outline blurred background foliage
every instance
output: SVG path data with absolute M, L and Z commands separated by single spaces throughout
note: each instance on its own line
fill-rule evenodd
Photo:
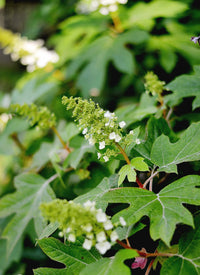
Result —
M 119 160 L 112 161 L 106 166 L 98 161 L 94 154 L 94 148 L 86 145 L 85 141 L 61 103 L 62 96 L 80 96 L 84 98 L 91 98 L 103 107 L 116 112 L 120 119 L 125 120 L 130 129 L 137 127 L 138 122 L 145 127 L 148 117 L 157 112 L 157 103 L 154 97 L 144 94 L 144 76 L 149 71 L 154 71 L 162 81 L 169 82 L 179 75 L 191 73 L 194 65 L 200 64 L 199 46 L 190 41 L 191 36 L 197 36 L 200 29 L 198 1 L 193 0 L 173 1 L 169 0 L 133 1 L 129 0 L 125 5 L 118 5 L 118 11 L 104 15 L 97 10 L 86 14 L 77 14 L 77 0 L 8 1 L 0 0 L 0 45 L 2 49 L 0 56 L 0 196 L 14 191 L 13 177 L 25 171 L 36 172 L 47 178 L 57 172 L 60 176 L 51 184 L 57 197 L 71 199 L 92 189 L 101 181 L 102 175 L 108 176 L 114 173 L 119 164 Z M 22 65 L 19 61 L 13 62 L 9 55 L 4 55 L 5 48 L 3 34 L 4 28 L 32 40 L 43 39 L 47 48 L 56 52 L 59 56 L 59 61 L 55 64 L 51 64 L 31 72 L 26 72 L 26 66 Z M 34 247 L 35 234 L 34 227 L 29 224 L 16 246 L 8 260 L 1 257 L 0 262 L 0 274 L 32 274 L 32 268 L 46 265 L 47 259 L 38 247 Z M 48 107 L 50 111 L 54 113 L 57 119 L 57 128 L 62 138 L 74 150 L 72 156 L 68 156 L 65 150 L 61 148 L 59 139 L 51 129 L 43 130 L 34 125 L 30 126 L 24 118 L 15 117 L 10 120 L 9 113 L 9 107 L 11 103 L 20 104 L 34 104 Z M 186 125 L 197 119 L 197 114 L 184 105 L 176 110 L 177 117 L 174 121 L 174 129 L 181 130 L 179 114 L 184 106 L 185 115 L 183 120 Z M 0 233 L 2 232 L 11 217 L 0 219 Z M 0 239 L 1 256 L 6 249 L 6 239 Z M 68 173 L 64 174 L 63 170 L 70 166 Z

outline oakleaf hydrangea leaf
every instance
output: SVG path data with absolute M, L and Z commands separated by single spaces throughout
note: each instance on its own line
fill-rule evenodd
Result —
M 83 248 L 82 249 L 81 243 L 77 241 L 75 244 L 71 243 L 70 244 L 68 243 L 64 244 L 58 240 L 54 238 L 50 237 L 52 238 L 45 238 L 41 240 L 38 241 L 39 244 L 42 250 L 53 260 L 62 263 L 67 267 L 63 269 L 58 269 L 62 272 L 60 274 L 56 268 L 57 273 L 54 274 L 59 274 L 73 275 L 80 274 L 81 269 L 92 263 L 101 259 L 101 257 L 99 253 L 94 249 L 92 249 L 89 251 Z M 49 273 L 45 272 L 48 270 L 52 271 L 52 269 L 41 268 L 39 269 L 34 270 L 34 274 L 40 275 L 49 274 L 53 274 L 55 273 Z
M 135 169 L 139 171 L 149 171 L 148 165 L 144 162 L 144 158 L 140 157 L 135 157 L 137 158 L 132 159 L 130 164 L 125 165 L 120 169 L 119 174 L 118 186 L 121 185 L 127 175 L 127 177 L 129 182 L 135 182 L 136 180 L 136 174 Z
M 181 223 L 193 226 L 193 219 L 191 213 L 181 204 L 186 203 L 197 205 L 200 205 L 200 189 L 195 187 L 200 185 L 200 177 L 195 175 L 196 176 L 186 176 L 174 182 L 162 189 L 160 193 L 156 194 L 150 191 L 132 187 L 119 188 L 108 192 L 101 198 L 106 202 L 111 203 L 127 203 L 131 205 L 128 208 L 121 211 L 113 217 L 113 222 L 118 221 L 122 216 L 128 225 L 136 223 L 144 216 L 149 216 L 150 222 L 150 234 L 153 240 L 162 239 L 168 246 L 175 230 L 176 224 Z
M 105 258 L 93 263 L 89 265 L 81 271 L 80 275 L 85 275 L 92 274 L 103 275 L 105 274 L 114 275 L 118 274 L 129 275 L 131 274 L 131 270 L 124 264 L 124 260 L 136 257 L 137 255 L 136 251 L 128 249 L 124 249 L 119 251 L 118 251 L 114 257 L 110 258 Z
M 194 123 L 184 132 L 180 139 L 175 143 L 170 143 L 169 138 L 163 135 L 157 138 L 153 145 L 151 153 L 151 161 L 159 167 L 159 171 L 164 171 L 168 173 L 177 173 L 177 164 L 182 163 L 188 161 L 194 161 L 200 159 L 200 138 L 199 140 L 200 132 L 200 123 Z
M 102 210 L 106 210 L 107 206 L 107 203 L 101 200 L 101 197 L 108 191 L 112 188 L 116 188 L 117 186 L 117 180 L 118 176 L 116 175 L 112 175 L 112 176 L 108 178 L 106 177 L 102 180 L 98 186 L 87 193 L 78 197 L 73 200 L 75 201 L 73 202 L 82 204 L 85 202 L 89 200 L 91 201 L 95 201 L 96 202 L 96 206 L 97 208 L 101 208 Z
M 122 183 L 126 177 L 127 176 L 129 182 L 135 182 L 136 180 L 136 173 L 133 166 L 130 164 L 126 164 L 128 165 L 125 165 L 120 169 L 119 174 L 118 186 L 122 184 Z
M 129 31 L 114 37 L 104 35 L 92 42 L 88 48 L 75 58 L 72 62 L 68 67 L 67 73 L 67 77 L 69 78 L 73 77 L 80 68 L 82 68 L 82 70 L 79 74 L 77 81 L 77 87 L 81 89 L 84 97 L 88 97 L 92 94 L 98 95 L 102 89 L 105 81 L 106 75 L 107 65 L 111 60 L 115 67 L 121 72 L 125 73 L 132 74 L 135 68 L 134 59 L 133 55 L 131 53 L 125 46 L 128 43 L 138 44 L 143 42 L 148 39 L 148 34 L 144 31 L 136 29 L 133 29 Z
M 165 103 L 169 105 L 170 106 L 175 106 L 179 104 L 183 99 L 184 98 L 191 97 L 195 97 L 192 104 L 193 109 L 200 107 L 200 92 L 199 94 L 200 88 L 200 66 L 194 66 L 195 74 L 193 75 L 183 75 L 179 76 L 165 87 L 174 93 L 165 96 Z
M 137 158 L 134 158 L 131 160 L 131 164 L 136 170 L 141 171 L 149 171 L 148 165 L 144 162 L 144 158 L 140 157 L 135 157 Z
M 191 229 L 190 231 L 185 233 L 180 239 L 179 244 L 179 250 L 176 256 L 172 257 L 171 257 L 165 261 L 162 267 L 161 271 L 161 275 L 169 274 L 171 275 L 175 275 L 180 274 L 185 275 L 190 274 L 195 275 L 199 275 L 200 273 L 200 253 L 199 255 L 200 247 L 200 215 L 198 215 L 195 219 L 195 229 Z
M 49 181 L 38 175 L 34 174 L 21 174 L 15 178 L 15 186 L 17 190 L 13 193 L 5 196 L 0 200 L 0 217 L 5 217 L 10 215 L 15 214 L 4 229 L 2 236 L 7 239 L 7 250 L 8 254 L 10 254 L 23 233 L 30 220 L 36 218 L 40 216 L 39 205 L 43 202 L 47 202 L 52 200 L 55 196 L 53 191 L 49 185 Z

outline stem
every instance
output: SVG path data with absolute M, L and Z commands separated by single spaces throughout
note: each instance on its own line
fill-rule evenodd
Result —
M 129 249 L 136 250 L 134 249 L 130 246 L 126 244 L 119 240 L 116 240 L 117 243 L 121 246 L 126 249 Z
M 119 144 L 115 142 L 115 144 L 118 148 L 123 156 L 127 163 L 127 164 L 131 164 L 131 163 L 125 151 L 124 150 Z
M 70 154 L 71 150 L 64 141 L 57 130 L 53 125 L 52 128 L 51 128 L 55 134 L 56 134 L 64 148 L 65 148 Z
M 149 275 L 149 273 L 153 264 L 155 260 L 156 259 L 152 259 L 148 266 L 147 271 L 146 269 L 145 275 Z
M 175 256 L 178 254 L 166 253 L 161 253 L 157 252 L 153 253 L 149 253 L 137 250 L 136 251 L 140 256 L 141 257 L 147 257 L 145 258 L 152 257 L 158 257 L 156 256 L 165 257 L 170 257 Z
M 119 17 L 117 12 L 111 12 L 110 15 L 114 25 L 115 30 L 119 33 L 122 33 L 123 32 L 123 28 Z
M 143 252 L 145 251 L 135 249 L 119 240 L 116 240 L 117 243 L 121 246 L 126 249 L 130 249 L 134 250 L 138 253 L 140 257 L 146 257 L 144 258 L 153 257 L 158 257 L 156 256 L 165 257 L 172 257 L 177 255 L 178 254 L 166 253 L 161 253 L 157 252 L 153 253 Z
M 126 161 L 129 166 L 131 163 L 126 153 L 122 147 L 121 148 L 121 144 L 120 146 L 116 141 L 115 144 L 120 151 Z M 139 180 L 137 176 L 136 177 L 136 183 L 138 184 L 139 188 L 145 189 L 144 188 L 144 187 L 140 180 Z
M 11 136 L 11 137 L 15 143 L 20 149 L 23 153 L 24 151 L 25 153 L 26 149 L 20 141 L 16 133 L 13 133 Z
M 153 176 L 154 177 L 160 172 L 157 171 L 154 173 L 144 182 L 143 187 L 143 188 L 147 188 L 146 187 L 149 182 L 149 180 L 150 182 L 152 178 L 153 180 Z

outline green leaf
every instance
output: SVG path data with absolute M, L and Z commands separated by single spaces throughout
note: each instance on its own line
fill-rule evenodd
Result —
M 66 270 L 66 273 L 60 273 L 62 274 L 71 274 L 73 275 L 80 274 L 79 272 L 85 267 L 90 264 L 101 259 L 100 255 L 94 248 L 89 251 L 83 248 L 82 247 L 80 242 L 64 244 L 58 240 L 54 238 L 47 238 L 43 239 L 38 241 L 38 242 L 41 248 L 44 252 L 48 256 L 53 260 L 64 264 L 66 267 L 64 270 Z M 37 274 L 48 274 L 41 271 L 44 273 L 34 273 Z M 61 272 L 64 272 L 62 269 Z
M 117 233 L 119 237 L 119 240 L 123 240 L 128 238 L 144 228 L 145 226 L 146 228 L 146 225 L 142 223 L 136 223 L 136 224 L 128 226 L 118 227 L 116 230 Z
M 145 118 L 152 114 L 156 113 L 157 111 L 156 103 L 156 99 L 145 93 L 141 96 L 139 104 L 131 104 L 127 106 L 123 107 L 117 109 L 115 113 L 119 120 L 123 121 L 123 119 L 126 123 L 126 126 L 130 126 L 129 125 L 138 121 L 140 121 Z
M 0 200 L 0 217 L 5 217 L 10 215 L 15 214 L 11 219 L 5 228 L 3 232 L 2 237 L 7 238 L 7 250 L 8 254 L 10 254 L 26 228 L 31 219 L 38 218 L 36 217 L 40 216 L 39 206 L 42 202 L 46 202 L 50 201 L 55 197 L 53 191 L 49 185 L 49 181 L 38 175 L 34 174 L 21 174 L 15 178 L 15 186 L 17 190 L 13 193 L 5 196 Z
M 163 0 L 161 1 L 152 1 L 148 3 L 139 2 L 131 8 L 129 8 L 127 21 L 126 22 L 126 26 L 134 26 L 132 25 L 137 24 L 140 22 L 154 18 L 161 17 L 171 17 L 175 16 L 179 13 L 183 12 L 187 9 L 187 5 L 178 1 L 175 1 Z
M 78 148 L 76 148 L 70 153 L 65 161 L 64 165 L 66 166 L 69 165 L 75 169 L 77 168 L 79 164 L 85 153 L 94 153 L 95 149 L 94 146 L 89 144 L 87 140 L 83 139 L 76 139 L 80 142 Z
M 176 224 L 181 223 L 193 226 L 193 219 L 191 213 L 181 204 L 186 203 L 197 205 L 200 205 L 200 189 L 195 187 L 200 185 L 200 176 L 186 176 L 172 183 L 160 191 L 157 195 L 150 191 L 132 187 L 121 188 L 109 191 L 102 198 L 102 200 L 108 203 L 128 203 L 131 205 L 126 209 L 121 211 L 114 216 L 113 220 L 114 222 L 119 221 L 119 217 L 122 216 L 129 225 L 136 223 L 144 216 L 149 216 L 150 222 L 150 234 L 153 240 L 162 239 L 168 246 L 175 230 Z
M 5 272 L 11 264 L 11 263 L 16 262 L 18 262 L 20 260 L 22 252 L 22 239 L 20 239 L 15 247 L 15 248 L 12 252 L 8 258 L 5 252 L 7 245 L 7 241 L 4 239 L 0 239 L 0 256 L 1 254 L 0 261 L 0 273 L 1 275 L 5 274 Z
M 120 169 L 119 174 L 118 186 L 120 186 L 124 180 L 127 175 L 127 177 L 129 182 L 135 182 L 136 180 L 136 173 L 133 166 L 130 164 L 126 164 L 128 165 L 125 165 Z
M 135 146 L 134 148 L 134 152 L 135 151 L 141 155 L 146 159 L 151 160 L 150 154 L 151 152 L 152 146 L 156 139 L 162 134 L 164 134 L 170 137 L 170 140 L 174 141 L 175 140 L 175 136 L 172 131 L 169 127 L 165 119 L 161 118 L 157 119 L 155 117 L 151 117 L 148 121 L 146 129 L 146 131 L 144 139 L 146 139 L 146 141 L 145 142 Z
M 141 171 L 149 171 L 148 165 L 144 162 L 144 158 L 140 157 L 135 157 L 137 158 L 134 158 L 131 160 L 131 164 L 136 170 Z
M 128 74 L 132 74 L 134 70 L 135 64 L 134 58 L 131 52 L 124 46 L 129 43 L 136 44 L 141 43 L 148 39 L 148 34 L 144 31 L 133 29 L 114 37 L 104 35 L 98 38 L 88 46 L 88 48 L 75 58 L 72 62 L 68 67 L 67 74 L 68 78 L 72 78 L 76 74 L 80 68 L 84 67 L 79 74 L 77 81 L 77 87 L 81 89 L 84 97 L 89 97 L 94 91 L 98 94 L 100 93 L 103 87 L 106 77 L 107 65 L 109 62 L 113 62 L 114 66 L 121 72 Z
M 74 202 L 82 204 L 87 201 L 90 200 L 90 201 L 94 201 L 96 202 L 96 206 L 97 208 L 101 208 L 103 211 L 106 210 L 108 204 L 101 200 L 101 197 L 108 191 L 112 188 L 118 187 L 117 186 L 117 180 L 118 176 L 117 175 L 113 175 L 109 178 L 104 178 L 101 182 L 97 187 L 93 189 L 89 192 L 74 199 Z
M 46 101 L 47 98 L 51 97 L 57 93 L 58 89 L 58 84 L 54 79 L 53 81 L 49 74 L 45 74 L 40 72 L 40 73 L 36 74 L 30 79 L 29 80 L 30 76 L 29 75 L 24 77 L 24 79 L 20 79 L 21 82 L 24 82 L 13 90 L 11 99 L 11 103 L 17 103 L 22 104 L 26 103 L 29 104 L 33 103 L 37 101 Z
M 199 255 L 200 247 L 200 215 L 198 215 L 195 219 L 195 229 L 192 229 L 188 232 L 184 233 L 180 239 L 179 244 L 179 250 L 176 256 L 172 257 L 171 257 L 165 261 L 162 267 L 161 271 L 161 275 L 169 274 L 171 275 L 175 275 L 179 274 L 184 275 L 190 274 L 195 275 L 199 275 L 200 273 L 200 259 Z
M 179 76 L 174 80 L 167 85 L 165 87 L 174 93 L 165 96 L 164 100 L 167 105 L 171 106 L 175 106 L 179 104 L 183 99 L 184 98 L 191 97 L 195 97 L 192 104 L 193 110 L 199 107 L 200 107 L 200 92 L 199 94 L 200 88 L 200 66 L 194 66 L 195 71 L 194 75 L 183 75 Z
M 34 275 L 68 275 L 72 274 L 72 275 L 74 274 L 69 272 L 72 272 L 65 269 L 48 268 L 39 268 L 34 270 L 33 269 Z
M 177 164 L 182 163 L 188 161 L 194 161 L 200 159 L 200 138 L 199 140 L 200 132 L 200 123 L 194 123 L 186 130 L 185 130 L 180 139 L 175 143 L 170 143 L 169 138 L 163 135 L 157 138 L 153 145 L 151 153 L 151 162 L 155 164 L 159 167 L 159 171 L 164 171 L 168 173 L 177 173 Z
M 28 122 L 27 122 L 22 119 L 18 118 L 14 118 L 10 120 L 9 120 L 6 126 L 6 127 L 2 133 L 0 133 L 0 154 L 2 154 L 9 155 L 14 154 L 14 150 L 16 149 L 16 144 L 15 146 L 13 139 L 12 141 L 11 135 L 15 133 L 19 133 L 24 131 L 28 129 L 29 127 L 29 126 Z
M 121 274 L 126 275 L 130 275 L 131 271 L 129 267 L 124 264 L 124 261 L 127 259 L 133 258 L 139 255 L 135 252 L 137 251 L 127 249 L 123 249 L 123 250 L 118 251 L 114 257 L 110 258 L 105 258 L 98 261 L 89 265 L 80 272 L 80 275 L 85 275 L 92 274 L 103 275 L 107 274 L 112 275 L 119 275 Z

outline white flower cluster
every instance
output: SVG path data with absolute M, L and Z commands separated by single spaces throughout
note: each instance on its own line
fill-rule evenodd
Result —
M 98 11 L 103 15 L 107 15 L 111 12 L 115 12 L 118 8 L 118 4 L 125 4 L 129 1 L 127 0 L 83 0 L 79 2 L 77 6 L 77 12 L 85 14 L 99 10 Z
M 29 40 L 26 38 L 21 38 L 20 36 L 16 36 L 14 40 L 13 41 L 12 45 L 7 46 L 4 50 L 5 55 L 6 54 L 11 54 L 12 61 L 16 61 L 20 59 L 20 61 L 22 64 L 27 66 L 27 70 L 28 72 L 32 72 L 37 69 L 39 68 L 43 68 L 50 63 L 54 63 L 58 62 L 59 58 L 58 54 L 54 51 L 51 51 L 44 47 L 44 41 L 40 39 L 38 40 Z
M 83 233 L 84 236 L 85 234 L 85 239 L 83 243 L 83 248 L 87 250 L 90 250 L 94 245 L 98 251 L 102 254 L 106 253 L 111 247 L 112 243 L 113 242 L 114 242 L 119 238 L 117 233 L 115 229 L 117 225 L 125 226 L 126 224 L 125 220 L 121 217 L 120 216 L 119 223 L 115 224 L 114 225 L 111 221 L 111 217 L 107 216 L 102 210 L 103 209 L 96 209 L 95 204 L 95 202 L 89 200 L 83 204 L 83 206 L 87 211 L 89 210 L 93 217 L 91 223 L 83 224 L 81 225 L 81 229 Z M 65 230 L 64 234 L 66 235 L 67 240 L 71 242 L 75 242 L 76 240 L 76 232 L 72 232 L 74 231 L 69 227 Z M 63 236 L 63 232 L 60 232 L 59 235 L 61 237 Z

